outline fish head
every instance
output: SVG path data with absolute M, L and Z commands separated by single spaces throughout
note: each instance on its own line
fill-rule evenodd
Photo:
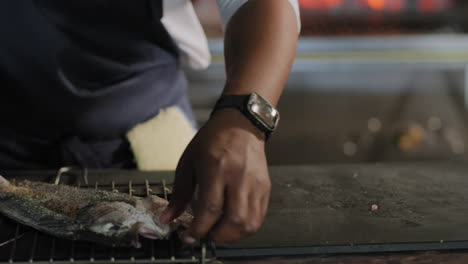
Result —
M 137 201 L 135 205 L 124 202 L 99 202 L 81 211 L 76 220 L 85 228 L 90 231 L 99 236 L 114 240 L 116 244 L 129 244 L 135 247 L 141 247 L 138 240 L 139 236 L 151 239 L 160 239 L 164 238 L 169 234 L 170 230 L 169 226 L 165 225 L 157 225 L 153 220 L 152 216 L 147 213 L 141 201 Z

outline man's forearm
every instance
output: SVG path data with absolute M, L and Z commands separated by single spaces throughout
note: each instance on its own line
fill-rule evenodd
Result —
M 209 234 L 214 241 L 221 242 L 239 241 L 255 233 L 264 221 L 267 211 L 271 186 L 265 152 L 265 133 L 253 125 L 241 112 L 234 109 L 224 109 L 217 112 L 204 124 L 185 151 L 177 167 L 173 197 L 169 206 L 162 217 L 163 221 L 168 222 L 176 218 L 186 208 L 198 184 L 199 198 L 195 211 L 193 224 L 184 234 L 183 241 L 191 244 Z M 227 81 L 224 94 L 244 94 L 256 92 L 268 100 L 271 104 L 276 105 L 285 84 L 295 53 L 298 31 L 296 16 L 288 0 L 249 0 L 232 18 L 227 27 L 225 41 L 225 51 L 227 75 Z
M 223 94 L 244 94 L 256 92 L 268 100 L 271 104 L 276 105 L 282 92 L 294 59 L 298 34 L 298 27 L 293 9 L 289 2 L 285 0 L 250 0 L 236 12 L 227 26 L 225 40 L 225 56 L 227 80 Z

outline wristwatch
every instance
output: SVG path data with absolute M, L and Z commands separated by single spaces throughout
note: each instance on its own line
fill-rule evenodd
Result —
M 280 117 L 278 110 L 277 110 L 263 98 L 258 94 L 256 92 L 244 95 L 225 95 L 220 98 L 215 105 L 211 115 L 219 109 L 226 108 L 235 108 L 241 111 L 241 113 L 247 117 L 255 126 L 266 134 L 266 138 L 267 140 L 276 129 L 278 125 Z

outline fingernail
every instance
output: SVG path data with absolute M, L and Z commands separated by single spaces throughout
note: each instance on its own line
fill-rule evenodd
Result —
M 186 236 L 183 238 L 183 242 L 187 244 L 191 244 L 190 245 L 195 243 L 196 241 L 196 239 L 190 236 Z

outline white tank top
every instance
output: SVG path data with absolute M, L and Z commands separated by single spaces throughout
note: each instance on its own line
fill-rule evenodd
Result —
M 163 5 L 164 15 L 162 21 L 166 29 L 175 41 L 182 52 L 182 63 L 194 69 L 205 69 L 210 65 L 211 57 L 206 37 L 190 0 L 164 0 Z M 237 10 L 249 0 L 216 0 L 219 8 L 223 29 Z M 300 18 L 298 0 L 288 0 L 292 6 L 296 15 L 300 31 Z

